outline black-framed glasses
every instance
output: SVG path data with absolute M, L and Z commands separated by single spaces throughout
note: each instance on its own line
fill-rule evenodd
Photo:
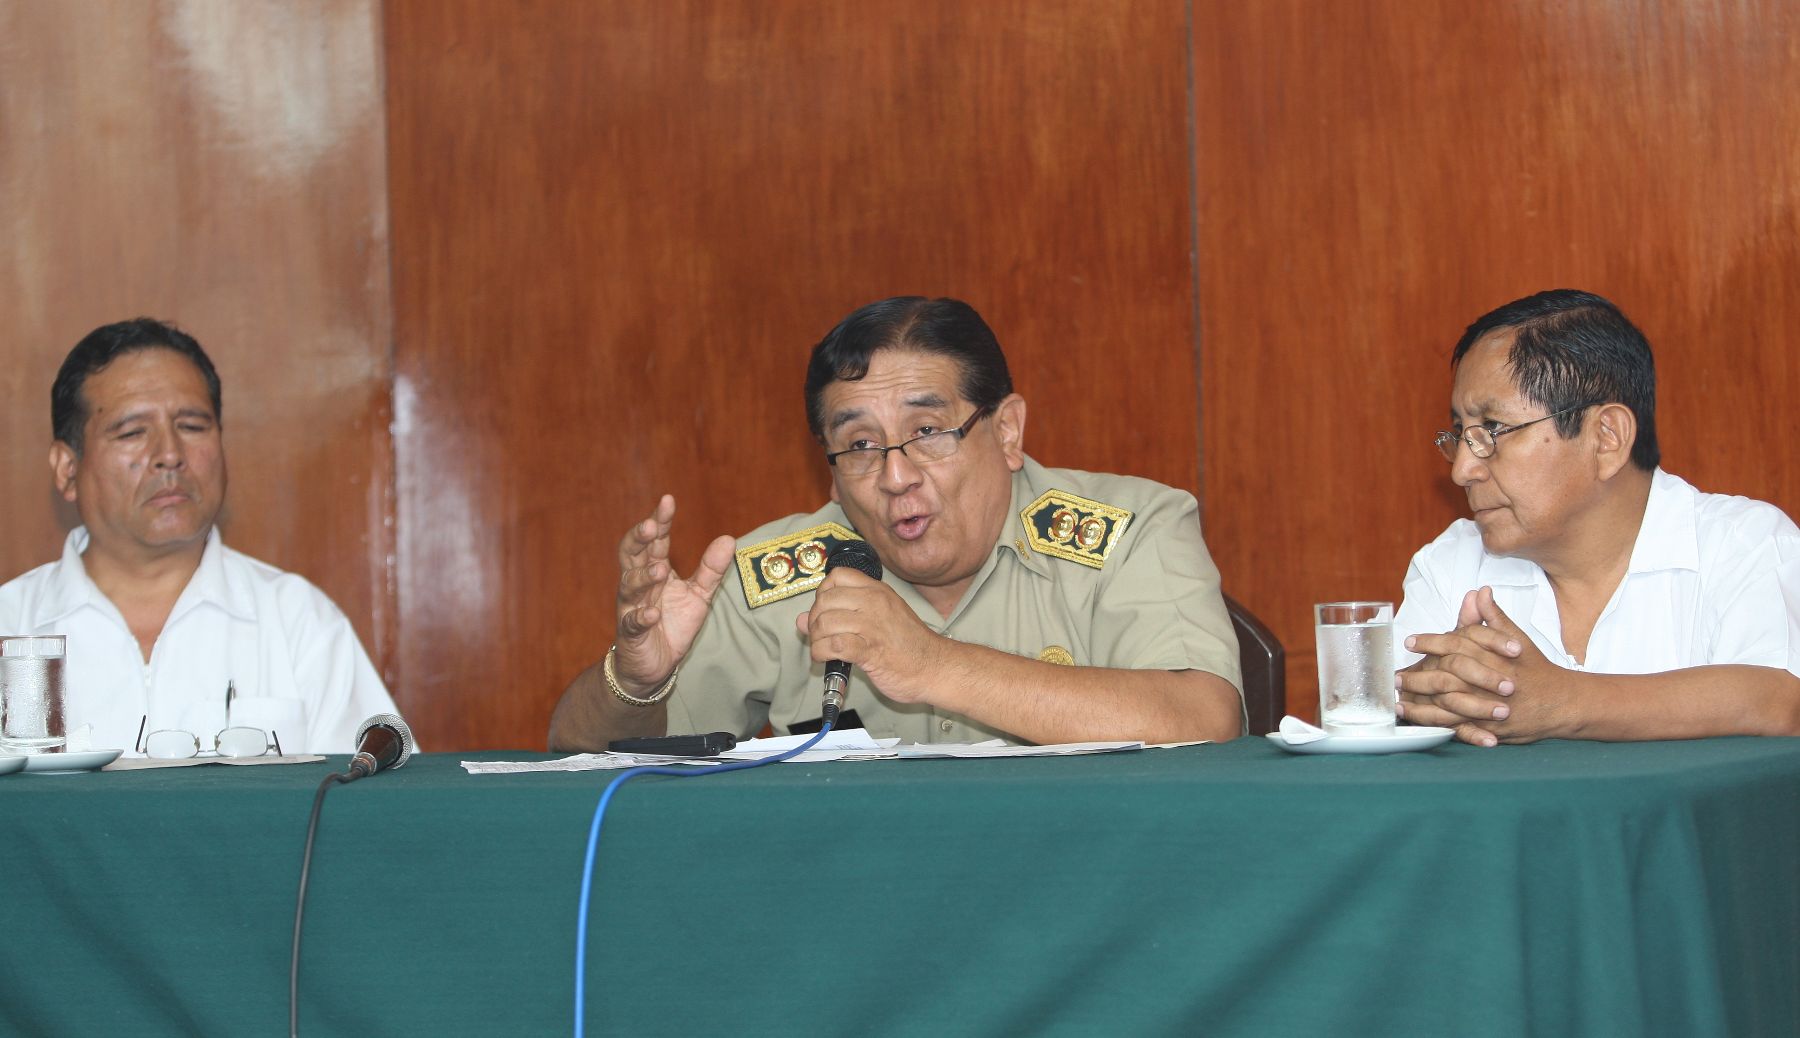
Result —
M 1485 460 L 1496 454 L 1498 437 L 1565 414 L 1598 405 L 1604 401 L 1591 401 L 1564 408 L 1536 419 L 1512 425 L 1497 423 L 1485 423 L 1454 432 L 1442 430 L 1438 431 L 1433 442 L 1448 461 L 1455 462 L 1459 445 L 1466 443 L 1475 458 Z
M 889 452 L 899 451 L 915 462 L 936 461 L 955 455 L 963 439 L 976 423 L 993 412 L 993 404 L 979 408 L 958 428 L 923 434 L 893 446 L 875 446 L 853 447 L 846 450 L 826 453 L 828 463 L 846 475 L 855 476 L 868 475 L 882 468 Z

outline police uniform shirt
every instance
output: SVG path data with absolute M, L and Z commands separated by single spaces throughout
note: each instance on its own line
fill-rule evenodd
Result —
M 929 629 L 946 637 L 1052 663 L 1117 669 L 1200 670 L 1219 675 L 1241 689 L 1237 642 L 1221 598 L 1219 574 L 1202 540 L 1196 500 L 1189 494 L 1142 478 L 1043 467 L 1028 457 L 1013 478 L 1010 512 L 993 549 L 950 617 L 941 616 L 910 584 L 889 573 L 883 578 Z M 725 730 L 745 738 L 770 723 L 778 734 L 820 717 L 823 664 L 811 660 L 809 642 L 796 629 L 797 616 L 811 608 L 829 548 L 855 536 L 842 509 L 834 502 L 809 515 L 796 515 L 762 526 L 739 540 L 735 569 L 724 578 L 667 703 L 670 734 Z M 915 743 L 968 743 L 994 738 L 1021 741 L 1005 732 L 923 703 L 898 703 L 884 697 L 853 668 L 844 710 L 857 712 L 871 736 Z

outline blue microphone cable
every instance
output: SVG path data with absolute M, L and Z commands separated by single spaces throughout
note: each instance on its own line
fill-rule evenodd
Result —
M 709 767 L 678 768 L 660 765 L 632 767 L 621 772 L 606 787 L 598 803 L 589 833 L 580 892 L 575 974 L 574 1019 L 574 1036 L 583 1038 L 585 1019 L 585 968 L 591 884 L 598 841 L 607 807 L 617 789 L 627 781 L 641 775 L 653 774 L 684 778 L 711 775 L 759 767 L 788 760 L 815 746 L 832 730 L 836 712 L 832 710 L 832 716 L 825 720 L 819 732 L 800 746 L 770 757 Z

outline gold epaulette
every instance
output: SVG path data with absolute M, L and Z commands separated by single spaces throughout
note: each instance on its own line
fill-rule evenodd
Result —
M 1030 545 L 1038 552 L 1100 569 L 1119 542 L 1134 516 L 1133 512 L 1053 489 L 1039 497 L 1020 513 Z
M 859 539 L 854 532 L 835 522 L 830 522 L 737 550 L 736 557 L 747 602 L 752 609 L 811 590 L 823 581 L 826 559 L 830 550 L 840 543 Z

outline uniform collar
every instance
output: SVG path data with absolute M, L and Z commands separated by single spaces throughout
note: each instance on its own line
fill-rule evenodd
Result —
M 1032 549 L 1026 535 L 1030 528 L 1024 514 L 1027 508 L 1044 493 L 1054 488 L 1047 469 L 1026 455 L 1021 469 L 1013 474 L 1011 503 L 995 547 L 995 555 L 1011 555 L 1029 572 L 1048 579 L 1054 576 L 1049 560 Z
M 255 610 L 252 590 L 230 576 L 224 565 L 224 550 L 218 529 L 210 529 L 200 563 L 171 612 L 170 622 L 186 611 L 205 603 L 214 604 L 232 616 L 243 619 L 253 618 Z M 117 614 L 117 608 L 87 575 L 82 555 L 91 540 L 87 530 L 82 526 L 71 531 L 66 539 L 63 554 L 51 581 L 45 618 L 47 622 L 59 621 L 87 605 Z

